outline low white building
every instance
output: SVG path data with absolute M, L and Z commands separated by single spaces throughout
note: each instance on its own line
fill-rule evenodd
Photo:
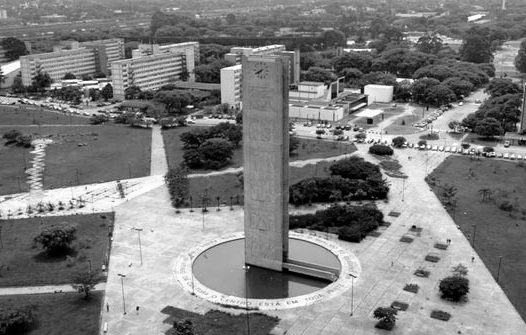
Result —
M 311 82 L 305 81 L 299 83 L 297 90 L 293 90 L 289 91 L 289 99 L 295 101 L 308 101 L 316 99 L 323 99 L 325 94 L 326 88 L 325 84 L 321 82 Z
M 369 106 L 372 103 L 390 103 L 393 99 L 393 90 L 394 90 L 393 86 L 387 85 L 379 85 L 371 84 L 364 86 L 364 94 L 367 95 L 368 102 Z
M 242 65 L 238 64 L 230 67 L 222 68 L 220 72 L 221 98 L 221 103 L 225 103 L 229 104 L 232 108 L 241 108 L 242 92 L 241 93 L 242 79 Z
M 11 87 L 16 76 L 20 75 L 21 71 L 20 69 L 21 65 L 19 60 L 2 65 L 1 70 L 4 77 L 4 80 L 0 85 L 1 88 L 7 88 Z
M 341 120 L 344 116 L 345 110 L 343 106 L 323 106 L 313 105 L 293 104 L 289 104 L 289 117 L 293 118 L 309 120 L 315 120 L 328 121 L 333 122 Z

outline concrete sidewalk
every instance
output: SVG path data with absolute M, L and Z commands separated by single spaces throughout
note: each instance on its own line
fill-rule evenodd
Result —
M 159 125 L 154 125 L 152 128 L 151 156 L 151 163 L 150 174 L 151 176 L 160 175 L 164 176 L 168 171 L 168 166 L 163 138 L 161 128 Z
M 8 287 L 0 288 L 0 296 L 15 295 L 38 294 L 54 293 L 58 293 L 77 292 L 71 285 L 66 284 L 64 285 L 36 286 L 28 287 Z M 106 283 L 98 283 L 92 291 L 103 291 L 106 287 Z

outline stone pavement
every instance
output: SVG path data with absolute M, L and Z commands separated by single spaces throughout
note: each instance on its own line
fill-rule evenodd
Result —
M 161 127 L 158 125 L 153 125 L 152 130 L 151 155 L 151 162 L 150 175 L 160 175 L 164 176 L 168 171 L 168 167 Z
M 280 318 L 279 329 L 290 334 L 377 334 L 371 312 L 377 307 L 390 305 L 394 300 L 409 303 L 409 310 L 399 313 L 397 325 L 391 334 L 526 334 L 526 326 L 503 292 L 425 182 L 423 177 L 442 161 L 446 154 L 437 152 L 415 155 L 414 151 L 397 151 L 396 156 L 404 166 L 404 172 L 410 176 L 407 180 L 388 178 L 392 185 L 388 204 L 380 201 L 378 205 L 391 223 L 390 227 L 381 229 L 380 237 L 368 237 L 360 243 L 349 243 L 337 240 L 333 241 L 356 255 L 361 263 L 362 273 L 354 283 L 354 315 L 350 318 L 351 292 L 347 291 L 338 297 L 301 308 L 264 312 Z M 198 211 L 191 213 L 187 210 L 177 215 L 171 206 L 165 186 L 161 186 L 115 208 L 116 212 L 116 224 L 107 284 L 105 302 L 118 307 L 102 313 L 102 321 L 108 323 L 108 334 L 163 334 L 171 325 L 163 323 L 167 315 L 160 313 L 163 308 L 171 306 L 203 314 L 212 308 L 238 314 L 244 311 L 223 308 L 191 295 L 180 287 L 173 274 L 175 260 L 194 246 L 207 240 L 243 230 L 242 207 L 231 211 L 225 207 L 219 212 L 212 210 L 204 216 Z M 452 267 L 461 262 L 468 267 L 471 289 L 467 303 L 454 304 L 440 299 L 438 289 L 439 280 L 450 274 Z M 422 233 L 413 233 L 414 241 L 408 244 L 398 240 L 407 233 L 413 224 L 423 228 Z M 429 317 L 434 308 L 451 313 L 452 317 L 447 323 Z M 140 313 L 122 314 L 122 287 L 128 311 L 140 305 Z M 415 277 L 412 272 L 422 266 L 431 272 L 430 278 Z M 418 294 L 406 292 L 402 287 L 412 282 L 421 286 Z M 453 241 L 447 250 L 434 249 L 435 242 L 445 242 L 449 238 Z M 440 256 L 438 264 L 428 262 L 423 259 L 430 251 Z M 142 266 L 137 233 L 131 228 L 142 228 Z M 362 147 L 357 154 L 374 161 L 366 152 L 367 147 Z M 397 219 L 386 215 L 392 210 L 402 213 Z M 408 160 L 406 155 L 413 155 L 414 159 Z M 118 274 L 126 275 L 122 281 Z

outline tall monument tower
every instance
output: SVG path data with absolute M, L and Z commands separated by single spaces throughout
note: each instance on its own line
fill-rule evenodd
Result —
M 521 111 L 520 124 L 519 133 L 522 133 L 526 131 L 526 83 L 524 84 L 523 85 L 523 98 Z
M 282 272 L 284 262 L 288 256 L 288 200 L 289 142 L 288 109 L 288 60 L 278 56 L 245 56 L 242 61 L 243 143 L 244 165 L 244 197 L 245 207 L 244 220 L 245 242 L 245 263 Z

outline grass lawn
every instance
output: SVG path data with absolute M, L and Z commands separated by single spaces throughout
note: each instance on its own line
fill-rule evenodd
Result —
M 212 310 L 203 315 L 169 306 L 164 308 L 161 312 L 168 315 L 168 318 L 163 322 L 173 325 L 174 322 L 180 322 L 186 319 L 192 322 L 195 335 L 222 335 L 226 334 L 233 335 L 244 335 L 249 333 L 255 335 L 267 335 L 279 322 L 278 318 L 269 316 L 262 313 L 249 313 L 249 323 L 247 323 L 246 313 L 239 313 L 236 315 L 230 314 L 216 310 Z M 164 333 L 168 335 L 175 335 L 173 328 Z M 250 324 L 250 333 L 247 329 L 247 324 Z
M 147 176 L 150 172 L 151 148 L 151 129 L 133 128 L 120 125 L 105 125 L 103 126 L 88 126 L 26 127 L 14 127 L 26 134 L 31 134 L 35 137 L 44 137 L 51 138 L 54 142 L 46 147 L 44 179 L 44 187 L 47 189 L 78 184 L 85 184 L 137 177 Z M 6 194 L 18 192 L 18 186 L 17 177 L 22 177 L 22 183 L 25 177 L 21 172 L 24 168 L 21 148 L 4 148 L 0 149 L 2 155 L 1 183 L 6 185 L 0 186 L 0 194 Z M 26 155 L 26 160 L 30 160 L 32 155 Z M 78 146 L 81 142 L 86 146 Z M 4 167 L 4 161 L 9 163 Z
M 494 147 L 501 142 L 498 138 L 492 139 L 488 139 L 480 137 L 477 134 L 473 133 L 469 133 L 465 140 L 464 141 L 465 143 L 469 143 L 471 145 Z
M 89 118 L 71 115 L 66 115 L 62 113 L 47 111 L 33 106 L 29 107 L 22 105 L 13 107 L 11 106 L 0 106 L 0 125 L 35 125 L 58 124 L 62 125 L 77 124 L 89 124 Z
M 526 249 L 523 244 L 526 239 L 526 222 L 523 211 L 526 215 L 526 168 L 523 164 L 487 159 L 480 161 L 473 161 L 466 157 L 450 156 L 430 175 L 439 179 L 442 185 L 446 183 L 458 187 L 457 193 L 458 203 L 455 215 L 455 221 L 471 241 L 473 237 L 474 225 L 476 225 L 475 242 L 475 248 L 492 274 L 496 277 L 499 259 L 502 255 L 499 283 L 521 316 L 526 320 L 526 280 Z M 479 189 L 488 188 L 493 191 L 492 200 L 483 201 Z M 510 201 L 517 210 L 506 212 L 497 207 L 504 201 Z M 471 168 L 472 177 L 468 176 Z
M 98 334 L 99 328 L 99 319 L 102 300 L 103 299 L 102 292 L 93 292 L 91 299 L 87 300 L 82 299 L 82 295 L 74 293 L 41 294 L 25 295 L 0 296 L 0 306 L 7 309 L 24 308 L 30 308 L 37 319 L 37 323 L 34 329 L 26 333 L 28 335 L 89 335 Z
M 25 167 L 29 167 L 31 155 L 29 152 L 32 150 L 26 148 L 14 146 L 5 146 L 0 143 L 0 194 L 10 194 L 14 193 L 25 192 L 29 190 L 29 187 L 26 182 L 26 178 L 27 176 L 24 171 Z
M 70 216 L 62 216 L 9 220 L 0 220 L 2 227 L 2 236 L 3 248 L 0 253 L 0 265 L 5 265 L 1 270 L 0 287 L 19 286 L 30 286 L 60 284 L 70 283 L 73 275 L 80 271 L 88 271 L 89 267 L 88 259 L 90 260 L 93 271 L 101 269 L 102 264 L 107 264 L 108 240 L 108 231 L 113 225 L 113 213 Z M 64 225 L 66 224 L 76 225 L 77 230 L 76 235 L 77 239 L 72 244 L 73 250 L 68 257 L 48 257 L 40 245 L 34 245 L 33 240 L 41 231 L 44 227 L 52 225 Z
M 237 174 L 228 173 L 230 174 L 215 175 L 205 177 L 189 178 L 189 194 L 193 200 L 193 207 L 201 207 L 203 195 L 207 192 L 209 200 L 207 203 L 213 207 L 217 205 L 217 196 L 220 196 L 220 202 L 230 205 L 230 196 L 232 196 L 233 205 L 237 204 L 237 199 L 243 204 L 243 193 L 242 178 Z M 289 183 L 291 185 L 307 178 L 315 176 L 324 177 L 330 174 L 329 170 L 330 162 L 320 162 L 317 164 L 309 164 L 301 168 L 293 167 L 290 168 Z
M 356 149 L 353 144 L 344 142 L 333 142 L 311 139 L 299 138 L 300 144 L 295 154 L 290 156 L 290 161 L 311 159 L 316 158 L 326 158 L 354 152 Z M 180 135 L 191 130 L 190 126 L 163 130 L 163 137 L 169 166 L 175 166 L 183 162 L 183 157 L 184 151 L 180 139 Z M 243 166 L 243 155 L 241 147 L 234 151 L 231 163 L 228 168 Z M 198 173 L 205 172 L 208 170 L 193 170 L 189 173 Z

